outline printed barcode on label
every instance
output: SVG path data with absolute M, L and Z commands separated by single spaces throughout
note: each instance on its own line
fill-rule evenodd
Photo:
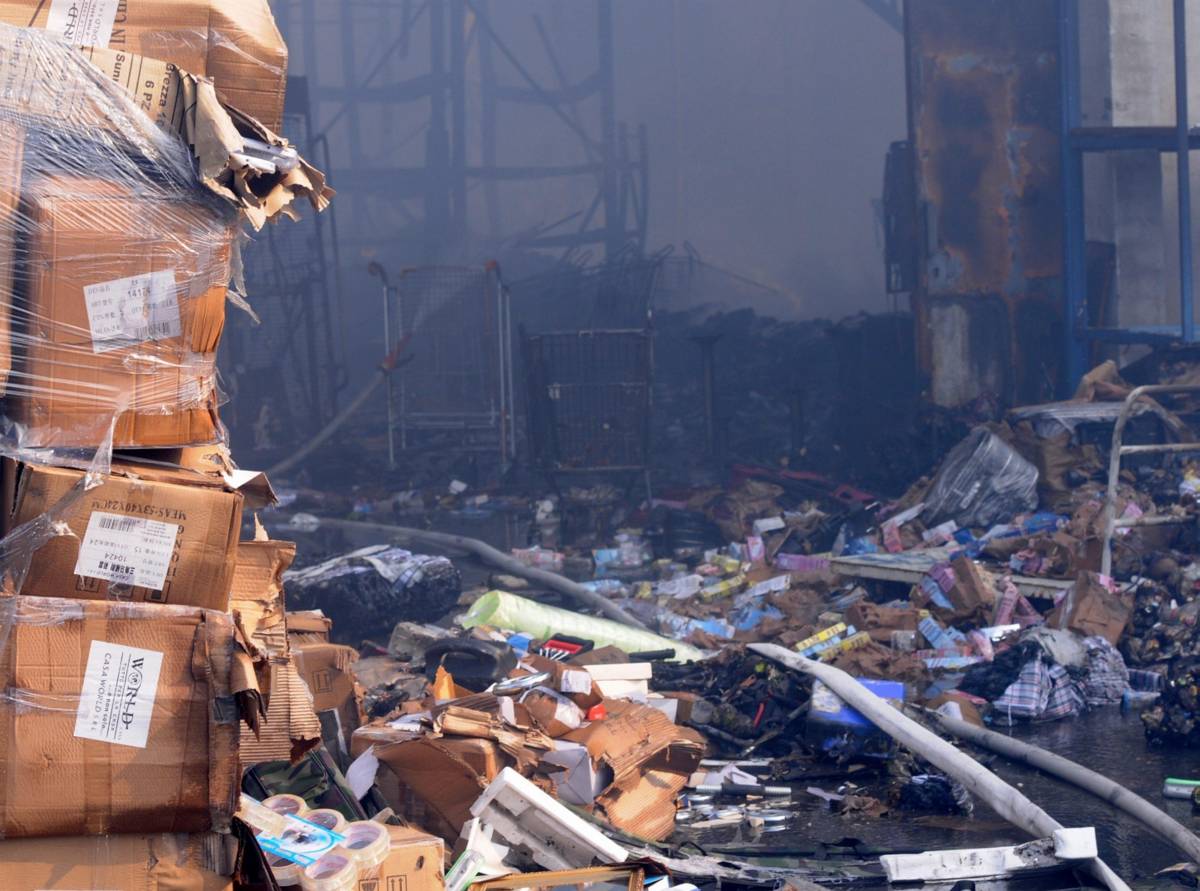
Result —
M 104 514 L 98 514 L 98 521 L 101 528 L 113 530 L 127 531 L 133 528 L 141 522 L 139 518 L 115 516 Z
M 96 511 L 90 516 L 87 530 L 81 542 L 75 569 L 76 575 L 160 591 L 164 588 L 180 526 L 163 522 Z

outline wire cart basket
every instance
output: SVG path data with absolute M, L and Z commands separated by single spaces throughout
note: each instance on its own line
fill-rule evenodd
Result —
M 416 358 L 400 377 L 397 420 L 402 448 L 416 447 L 425 434 L 453 435 L 462 449 L 498 452 L 502 465 L 507 465 L 515 451 L 515 434 L 512 423 L 514 395 L 510 300 L 495 263 L 482 268 L 430 266 L 404 270 L 397 289 L 400 338 L 410 338 L 410 353 Z
M 649 456 L 653 356 L 652 335 L 649 329 L 623 330 L 587 330 L 526 335 L 523 340 L 523 354 L 528 385 L 528 418 L 530 445 L 535 466 L 551 475 L 573 472 L 647 472 Z

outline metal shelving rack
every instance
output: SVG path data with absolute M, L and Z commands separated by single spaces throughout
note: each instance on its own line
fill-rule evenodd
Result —
M 1174 126 L 1132 126 L 1082 127 L 1079 19 L 1079 0 L 1059 0 L 1061 108 L 1061 155 L 1063 194 L 1063 282 L 1066 313 L 1066 370 L 1070 388 L 1087 372 L 1089 348 L 1092 343 L 1130 344 L 1195 343 L 1194 300 L 1190 152 L 1200 147 L 1200 129 L 1189 125 L 1186 0 L 1173 0 L 1174 73 L 1176 102 Z M 1132 150 L 1152 150 L 1177 156 L 1180 324 L 1163 326 L 1093 328 L 1089 326 L 1087 282 L 1083 168 L 1085 155 Z

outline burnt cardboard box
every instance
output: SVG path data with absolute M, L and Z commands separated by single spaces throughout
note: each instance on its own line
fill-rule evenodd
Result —
M 91 600 L 117 599 L 192 606 L 227 612 L 238 547 L 243 501 L 241 493 L 229 490 L 221 479 L 188 472 L 118 464 L 99 486 L 84 492 L 75 488 L 84 475 L 78 470 L 24 464 L 19 471 L 12 525 L 21 525 L 50 511 L 68 525 L 73 535 L 56 535 L 33 553 L 21 589 L 22 594 L 63 596 Z
M 130 185 L 73 176 L 38 176 L 27 181 L 23 200 L 29 231 L 24 292 L 14 301 L 22 323 L 18 369 L 22 386 L 14 395 L 13 413 L 28 427 L 24 441 L 31 446 L 95 446 L 103 441 L 115 413 L 118 417 L 112 445 L 117 448 L 163 448 L 207 443 L 218 439 L 214 358 L 222 331 L 232 243 L 236 232 L 232 211 L 212 205 L 202 193 L 135 195 Z
M 121 889 L 125 891 L 233 891 L 232 873 L 236 851 L 230 851 L 231 837 L 212 834 L 186 835 L 157 834 L 10 840 L 0 841 L 0 871 L 5 891 L 77 891 L 81 889 Z
M 327 747 L 343 767 L 348 765 L 352 735 L 362 722 L 362 692 L 354 677 L 353 666 L 359 655 L 353 648 L 331 643 L 296 643 L 292 640 L 291 651 L 295 666 L 311 692 L 313 707 L 321 723 L 323 739 Z
M 410 827 L 388 826 L 391 844 L 388 856 L 382 865 L 361 875 L 358 881 L 357 891 L 441 891 L 444 887 L 444 843 L 442 839 Z
M 1119 641 L 1133 613 L 1134 606 L 1131 595 L 1112 591 L 1101 574 L 1090 572 L 1080 572 L 1075 581 L 1052 611 L 1046 617 L 1047 628 L 1068 629 L 1086 637 L 1099 635 L 1115 646 Z
M 236 808 L 240 773 L 238 765 L 239 702 L 254 684 L 230 616 L 197 608 L 16 596 L 0 600 L 0 686 L 8 692 L 0 700 L 0 836 L 6 839 L 53 836 L 227 831 Z
M 471 818 L 470 808 L 486 787 L 489 780 L 487 771 L 494 767 L 501 768 L 512 762 L 493 740 L 479 740 L 477 744 L 467 745 L 460 739 L 400 731 L 383 725 L 369 725 L 358 730 L 354 735 L 352 754 L 356 756 L 371 748 L 386 770 L 380 770 L 376 778 L 389 801 L 398 803 L 412 796 L 416 805 L 423 809 L 422 825 L 451 843 L 458 838 L 464 823 Z
M 212 77 L 219 93 L 232 105 L 277 131 L 281 126 L 287 75 L 288 50 L 270 11 L 268 0 L 125 0 L 85 4 L 68 0 L 1 0 L 0 21 L 16 26 L 42 28 L 62 35 L 72 46 L 104 48 L 120 53 L 136 54 L 171 63 L 193 74 Z
M 595 807 L 613 826 L 642 838 L 664 840 L 674 829 L 675 797 L 684 787 L 703 756 L 706 744 L 703 738 L 693 730 L 676 726 L 661 712 L 654 708 L 623 700 L 607 700 L 605 704 L 608 716 L 606 720 L 593 722 L 566 735 L 563 739 L 585 746 L 595 766 L 611 770 L 613 781 L 595 800 Z

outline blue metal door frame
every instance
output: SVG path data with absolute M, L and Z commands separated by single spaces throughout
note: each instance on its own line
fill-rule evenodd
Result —
M 1176 93 L 1176 117 L 1174 127 L 1082 127 L 1078 0 L 1058 0 L 1059 10 L 1062 135 L 1061 152 L 1063 198 L 1063 283 L 1065 311 L 1067 385 L 1071 390 L 1087 370 L 1090 343 L 1097 341 L 1122 344 L 1175 342 L 1196 343 L 1192 262 L 1192 218 L 1190 172 L 1190 151 L 1200 146 L 1200 132 L 1188 126 L 1189 106 L 1185 0 L 1173 0 L 1174 73 Z M 1083 157 L 1087 154 L 1130 150 L 1155 150 L 1176 155 L 1180 278 L 1180 325 L 1172 326 L 1090 328 L 1087 311 L 1086 233 L 1084 223 Z

